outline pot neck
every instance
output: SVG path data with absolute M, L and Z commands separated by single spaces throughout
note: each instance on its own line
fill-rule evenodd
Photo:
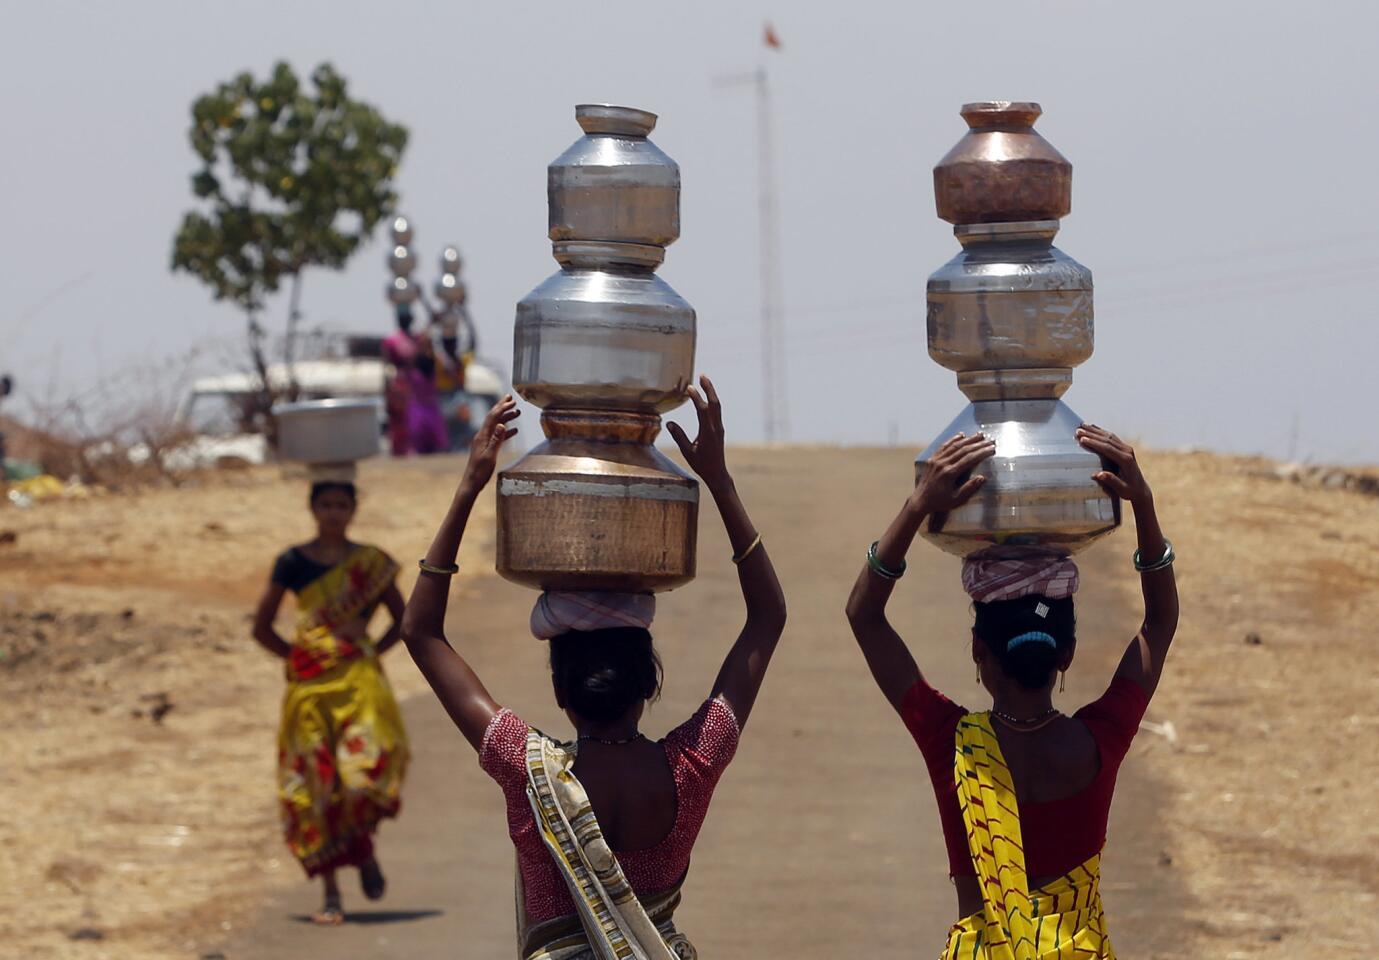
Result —
M 965 249 L 969 248 L 1011 243 L 1032 244 L 1050 247 L 1061 225 L 1058 219 L 1002 222 L 991 223 L 959 224 L 953 227 L 954 235 Z
M 541 422 L 543 431 L 550 440 L 580 440 L 648 445 L 653 443 L 661 428 L 661 416 L 654 414 L 621 411 L 562 408 L 542 411 Z
M 665 249 L 659 246 L 606 241 L 562 240 L 552 243 L 552 255 L 563 268 L 575 270 L 600 270 L 638 274 L 650 274 L 664 261 Z

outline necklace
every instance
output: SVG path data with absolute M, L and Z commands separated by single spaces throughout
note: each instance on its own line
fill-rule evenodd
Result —
M 1061 714 L 1056 707 L 1051 707 L 1037 716 L 1029 718 L 1018 718 L 993 708 L 991 713 L 1005 724 L 1015 730 L 1021 732 L 1031 732 L 1041 729 L 1050 723 Z
M 607 739 L 591 735 L 581 735 L 577 737 L 577 742 L 591 741 L 605 745 L 616 746 L 631 744 L 639 740 L 644 739 L 645 735 L 639 732 L 632 736 L 624 739 Z

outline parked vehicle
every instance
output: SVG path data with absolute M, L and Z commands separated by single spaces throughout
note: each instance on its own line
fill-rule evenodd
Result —
M 197 379 L 179 409 L 176 421 L 192 439 L 163 454 L 164 463 L 170 470 L 235 463 L 261 464 L 274 459 L 260 424 L 253 423 L 255 402 L 262 381 L 255 373 L 233 373 Z M 380 448 L 385 445 L 386 419 L 383 390 L 392 372 L 392 367 L 376 356 L 300 361 L 292 366 L 300 400 L 339 398 L 369 399 L 377 406 Z M 497 403 L 505 391 L 502 376 L 491 366 L 475 360 L 466 368 L 466 392 L 470 397 L 470 422 L 475 430 L 491 407 Z M 276 390 L 285 390 L 289 383 L 287 365 L 277 364 L 268 367 L 269 384 Z

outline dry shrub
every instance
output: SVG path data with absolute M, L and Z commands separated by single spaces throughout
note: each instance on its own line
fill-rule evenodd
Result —
M 194 353 L 158 362 L 137 362 L 114 376 L 104 377 L 89 389 L 64 397 L 24 397 L 27 407 L 22 421 L 6 417 L 0 425 L 6 435 L 7 454 L 14 459 L 37 461 L 45 473 L 93 486 L 115 489 L 181 482 L 186 472 L 169 469 L 166 454 L 193 438 L 191 433 L 177 419 L 178 406 L 189 385 Z
M 12 459 L 40 463 L 47 472 L 59 476 L 70 476 L 78 473 L 80 462 L 80 447 L 72 441 L 35 428 L 8 417 L 0 416 L 0 433 L 4 433 L 6 453 Z

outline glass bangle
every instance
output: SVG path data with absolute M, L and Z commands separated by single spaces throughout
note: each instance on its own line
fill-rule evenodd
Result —
M 867 563 L 872 571 L 885 579 L 892 580 L 898 580 L 905 572 L 907 565 L 903 559 L 898 570 L 891 570 L 882 563 L 877 556 L 877 548 L 880 541 L 874 541 L 867 551 Z
M 1175 552 L 1172 543 L 1168 538 L 1164 538 L 1165 548 L 1163 555 L 1156 561 L 1147 564 L 1143 562 L 1140 550 L 1136 550 L 1132 558 L 1135 569 L 1142 573 L 1154 572 L 1172 566 L 1176 558 Z

